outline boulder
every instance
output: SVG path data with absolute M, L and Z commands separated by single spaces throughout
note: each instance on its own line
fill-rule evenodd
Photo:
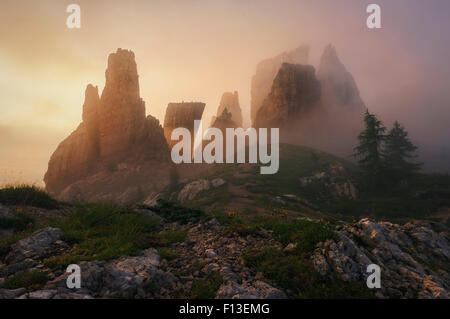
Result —
M 221 178 L 217 178 L 210 181 L 203 179 L 194 181 L 187 184 L 182 189 L 179 193 L 177 198 L 180 203 L 183 203 L 194 199 L 200 192 L 208 190 L 212 187 L 215 188 L 222 186 L 227 182 Z
M 381 288 L 377 293 L 383 297 L 418 298 L 450 298 L 450 276 L 445 270 L 450 260 L 449 249 L 450 249 L 449 232 L 448 228 L 441 232 L 435 232 L 435 224 L 422 222 L 418 224 L 409 223 L 403 226 L 385 222 L 375 222 L 368 219 L 363 219 L 356 223 L 343 225 L 336 231 L 340 241 L 329 240 L 323 243 L 319 243 L 311 258 L 314 268 L 321 274 L 325 276 L 337 276 L 346 281 L 367 281 L 367 265 L 376 264 L 381 267 Z
M 26 259 L 33 259 L 42 258 L 46 256 L 50 256 L 57 246 L 65 246 L 65 243 L 59 240 L 62 234 L 61 230 L 57 228 L 47 227 L 47 228 L 34 232 L 31 236 L 21 240 L 11 246 L 11 250 L 6 257 L 6 261 L 11 264 L 16 263 L 22 262 Z

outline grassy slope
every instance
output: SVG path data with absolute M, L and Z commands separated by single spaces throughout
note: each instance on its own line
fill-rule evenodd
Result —
M 278 173 L 273 175 L 261 175 L 259 171 L 259 165 L 241 164 L 242 165 L 228 164 L 212 165 L 207 171 L 194 179 L 204 178 L 208 179 L 221 178 L 227 181 L 227 185 L 201 193 L 187 205 L 204 209 L 211 212 L 222 213 L 232 212 L 251 218 L 258 215 L 276 215 L 283 211 L 294 217 L 303 216 L 315 218 L 321 217 L 325 214 L 347 220 L 366 217 L 385 219 L 401 222 L 411 218 L 420 219 L 431 218 L 442 207 L 450 207 L 450 177 L 446 175 L 419 175 L 410 184 L 408 189 L 383 192 L 376 194 L 361 194 L 357 200 L 349 200 L 334 197 L 323 183 L 314 183 L 306 187 L 302 187 L 298 177 L 311 176 L 327 169 L 331 164 L 341 163 L 347 171 L 349 179 L 356 184 L 357 178 L 357 167 L 349 161 L 324 152 L 305 147 L 283 144 L 280 147 L 280 168 Z M 279 195 L 292 194 L 300 198 L 301 202 L 284 199 L 285 204 L 272 200 Z M 174 191 L 180 190 L 183 185 L 179 185 Z
M 257 272 L 262 273 L 265 279 L 288 292 L 291 297 L 300 298 L 368 298 L 372 297 L 361 282 L 348 283 L 338 279 L 320 276 L 313 268 L 310 262 L 310 257 L 317 243 L 329 239 L 337 239 L 329 225 L 319 222 L 302 220 L 292 221 L 288 215 L 258 217 L 251 220 L 234 214 L 224 215 L 205 214 L 202 210 L 189 208 L 164 202 L 155 211 L 161 216 L 171 221 L 180 223 L 197 222 L 215 217 L 227 228 L 223 231 L 243 236 L 252 235 L 258 236 L 258 232 L 269 229 L 275 238 L 284 245 L 297 242 L 297 247 L 293 250 L 266 249 L 261 251 L 247 251 L 242 257 L 247 266 Z M 135 212 L 132 207 L 124 207 L 105 204 L 79 204 L 72 207 L 73 212 L 66 216 L 55 217 L 47 225 L 61 228 L 63 232 L 63 240 L 74 245 L 72 249 L 62 255 L 50 258 L 45 261 L 46 265 L 55 269 L 62 269 L 73 262 L 77 263 L 83 260 L 108 260 L 124 255 L 134 255 L 144 248 L 153 247 L 158 248 L 161 257 L 170 261 L 178 257 L 177 253 L 170 248 L 173 243 L 185 241 L 187 235 L 186 231 L 160 231 L 159 219 L 155 217 L 146 217 Z M 220 277 L 213 275 L 195 283 L 189 296 L 193 298 L 213 298 L 222 281 Z M 26 287 L 31 290 L 42 285 L 47 280 L 44 273 L 28 272 L 11 278 L 5 283 L 7 287 Z M 419 183 L 421 187 L 427 187 L 428 191 L 421 193 L 421 201 L 434 200 L 435 195 L 447 182 L 447 178 L 423 177 L 427 180 Z M 16 241 L 30 234 L 36 226 L 31 218 L 25 229 L 18 228 L 15 235 L 7 240 L 0 241 L 0 256 L 6 254 L 10 245 Z M 29 196 L 23 197 L 24 192 L 18 188 L 15 192 L 9 192 L 17 204 L 26 204 Z M 321 165 L 328 165 L 326 161 L 314 160 L 316 169 L 322 169 Z M 306 150 L 305 157 L 314 156 Z M 273 186 L 269 185 L 266 191 L 271 191 Z M 256 175 L 256 179 L 267 178 Z

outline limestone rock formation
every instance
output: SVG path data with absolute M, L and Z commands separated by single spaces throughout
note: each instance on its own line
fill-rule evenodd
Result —
M 360 96 L 359 90 L 353 77 L 339 59 L 336 50 L 333 46 L 329 45 L 326 48 L 321 58 L 320 64 L 317 75 L 322 87 L 322 100 L 325 105 L 343 107 L 353 110 L 360 111 L 365 109 L 365 105 Z
M 236 90 L 234 93 L 230 92 L 225 92 L 222 97 L 218 109 L 217 114 L 212 120 L 212 128 L 217 126 L 213 125 L 217 118 L 221 117 L 226 109 L 231 115 L 231 120 L 234 124 L 234 126 L 228 126 L 231 127 L 242 127 L 243 122 L 242 119 L 242 111 L 239 102 L 239 98 L 238 93 Z
M 274 127 L 286 129 L 293 124 L 293 121 L 300 118 L 302 114 L 306 113 L 318 107 L 320 103 L 320 84 L 316 77 L 314 67 L 308 65 L 304 65 L 283 63 L 278 73 L 273 82 L 273 85 L 270 93 L 263 103 L 257 114 L 254 124 L 255 127 Z
M 449 298 L 450 280 L 449 274 L 444 270 L 450 259 L 449 229 L 444 224 L 417 222 L 411 222 L 404 225 L 399 225 L 386 222 L 377 222 L 367 219 L 363 219 L 354 224 L 340 226 L 336 233 L 340 239 L 336 242 L 332 239 L 319 244 L 311 259 L 316 270 L 324 276 L 334 275 L 346 281 L 365 281 L 368 275 L 367 266 L 374 263 L 381 267 L 381 287 L 376 294 L 380 297 L 401 298 Z
M 333 196 L 343 198 L 352 199 L 356 199 L 358 196 L 358 191 L 351 180 L 349 179 L 349 175 L 346 171 L 342 164 L 338 163 L 330 166 L 327 170 L 317 173 L 311 176 L 301 177 L 299 179 L 302 187 L 306 187 L 315 184 L 319 184 L 327 188 Z
M 271 90 L 274 79 L 283 63 L 300 64 L 307 64 L 309 57 L 309 47 L 303 44 L 294 50 L 283 53 L 275 57 L 261 61 L 256 68 L 256 72 L 251 81 L 251 117 L 252 123 L 256 120 L 257 113 L 263 102 Z
M 348 156 L 352 151 L 356 143 L 356 137 L 361 129 L 361 117 L 365 107 L 354 79 L 339 59 L 335 48 L 330 45 L 324 50 L 317 75 L 312 66 L 288 64 L 293 71 L 287 72 L 288 66 L 281 66 L 273 82 L 270 92 L 262 103 L 253 119 L 253 127 L 279 127 L 281 142 L 304 145 L 327 151 L 339 156 Z M 299 80 L 303 71 L 305 80 Z M 252 112 L 254 111 L 253 104 L 254 100 L 252 92 Z
M 183 188 L 179 193 L 177 198 L 179 202 L 183 203 L 192 200 L 201 192 L 213 188 L 217 188 L 227 183 L 226 181 L 220 178 L 218 178 L 210 181 L 205 179 L 197 180 L 186 184 Z
M 109 55 L 105 86 L 100 99 L 97 88 L 89 84 L 86 90 L 83 111 L 83 121 L 73 133 L 60 144 L 50 159 L 47 173 L 44 178 L 48 192 L 58 198 L 71 199 L 76 195 L 84 199 L 90 199 L 94 196 L 102 196 L 101 192 L 105 190 L 104 199 L 109 197 L 116 198 L 127 190 L 127 186 L 131 185 L 136 182 L 137 171 L 144 166 L 151 168 L 160 163 L 168 163 L 169 159 L 168 148 L 164 138 L 163 130 L 158 120 L 151 116 L 145 117 L 145 104 L 139 94 L 139 82 L 134 52 L 126 50 L 118 49 L 116 53 Z M 122 172 L 118 174 L 112 174 L 121 168 Z
M 194 137 L 194 120 L 201 120 L 206 105 L 204 103 L 194 102 L 184 102 L 180 103 L 169 103 L 166 111 L 164 123 L 164 134 L 168 145 L 170 149 L 178 142 L 176 141 L 171 141 L 171 134 L 174 129 L 181 127 L 189 129 L 193 141 Z

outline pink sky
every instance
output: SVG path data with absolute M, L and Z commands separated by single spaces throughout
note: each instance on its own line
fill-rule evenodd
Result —
M 201 101 L 207 104 L 205 115 L 208 121 L 215 112 L 223 92 L 238 90 L 245 117 L 248 124 L 250 99 L 250 80 L 259 61 L 305 43 L 311 46 L 311 64 L 317 66 L 321 52 L 328 43 L 334 43 L 343 62 L 354 76 L 366 105 L 389 126 L 395 118 L 408 128 L 412 136 L 425 150 L 448 151 L 450 129 L 447 122 L 450 117 L 449 66 L 450 47 L 448 40 L 450 2 L 409 0 L 385 1 L 333 0 L 275 1 L 253 0 L 182 0 L 122 1 L 116 0 L 76 1 L 82 8 L 82 27 L 79 31 L 66 29 L 66 6 L 75 1 L 46 0 L 40 1 L 2 0 L 0 14 L 0 96 L 0 176 L 5 180 L 6 172 L 14 178 L 39 183 L 45 171 L 49 157 L 59 142 L 80 123 L 85 86 L 90 83 L 103 88 L 107 56 L 119 47 L 134 50 L 140 76 L 141 95 L 146 102 L 148 112 L 162 121 L 168 102 Z M 382 30 L 370 30 L 365 27 L 366 5 L 375 2 L 382 6 Z

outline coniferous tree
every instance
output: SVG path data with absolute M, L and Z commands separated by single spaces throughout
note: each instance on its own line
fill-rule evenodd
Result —
M 381 185 L 383 181 L 383 167 L 382 144 L 385 139 L 385 130 L 386 130 L 381 121 L 378 120 L 375 115 L 366 110 L 364 118 L 365 129 L 358 135 L 359 144 L 355 149 L 355 157 L 359 158 L 359 165 L 362 173 L 363 185 L 370 189 L 373 189 Z
M 421 164 L 411 162 L 410 159 L 416 158 L 415 152 L 418 148 L 409 140 L 407 131 L 396 120 L 393 127 L 386 136 L 385 146 L 383 152 L 384 160 L 388 176 L 392 182 L 397 183 L 403 180 L 406 180 L 412 176 L 416 171 L 420 169 Z

